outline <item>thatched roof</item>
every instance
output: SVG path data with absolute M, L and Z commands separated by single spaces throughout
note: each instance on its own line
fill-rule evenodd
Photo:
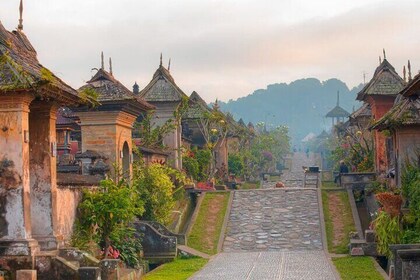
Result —
M 350 119 L 356 119 L 360 117 L 371 117 L 372 115 L 370 104 L 366 102 L 359 108 L 350 115 Z
M 98 95 L 97 101 L 101 104 L 105 102 L 122 101 L 127 100 L 136 103 L 145 110 L 149 110 L 154 109 L 154 106 L 150 104 L 143 99 L 137 96 L 116 79 L 115 79 L 113 75 L 106 71 L 102 68 L 100 68 L 93 78 L 87 82 L 87 84 L 81 87 L 78 91 L 83 91 L 89 88 L 93 89 Z
M 369 96 L 373 95 L 392 96 L 396 96 L 399 91 L 404 87 L 404 81 L 397 73 L 392 65 L 385 58 L 381 63 L 376 69 L 372 79 L 368 82 L 358 94 L 357 96 L 357 100 L 363 101 Z
M 21 29 L 10 32 L 5 29 L 0 21 L 0 93 L 7 93 L 24 91 L 33 93 L 33 94 L 56 100 L 61 104 L 76 105 L 84 102 L 79 97 L 76 90 L 69 86 L 40 63 L 37 58 L 37 52 Z

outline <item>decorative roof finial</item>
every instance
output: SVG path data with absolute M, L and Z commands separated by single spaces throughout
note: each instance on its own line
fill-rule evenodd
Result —
M 403 79 L 406 83 L 406 68 L 404 64 L 403 69 Z
M 407 64 L 408 72 L 408 81 L 411 81 L 412 80 L 411 71 L 411 67 L 410 60 L 408 60 L 408 66 Z
M 171 62 L 171 58 L 170 57 L 168 64 L 168 71 L 170 71 Z
M 337 91 L 337 106 L 339 106 L 339 91 Z
M 22 18 L 23 12 L 23 0 L 20 0 L 19 11 L 20 15 L 18 27 L 18 30 L 22 31 L 23 29 L 23 16 Z
M 218 103 L 218 100 L 217 97 L 213 106 L 214 111 L 215 110 L 219 110 L 220 107 Z
M 101 69 L 104 70 L 104 55 L 102 50 L 101 55 Z
M 133 86 L 133 92 L 134 94 L 138 94 L 139 92 L 139 86 L 136 81 L 135 84 Z
M 109 70 L 111 75 L 113 75 L 112 64 L 112 60 L 110 56 L 109 61 Z
M 384 47 L 383 49 L 383 57 L 385 61 L 386 59 L 386 53 Z
M 379 56 L 379 65 L 382 63 L 381 56 Z
M 160 55 L 160 66 L 162 66 L 162 52 Z

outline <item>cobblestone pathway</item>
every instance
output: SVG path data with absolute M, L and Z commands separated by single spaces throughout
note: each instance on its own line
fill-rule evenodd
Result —
M 282 176 L 282 181 L 286 183 L 286 188 L 280 189 L 274 189 L 267 185 L 267 189 L 257 190 L 235 191 L 222 253 L 218 255 L 205 266 L 203 270 L 194 275 L 191 279 L 227 279 L 231 280 L 258 279 L 304 279 L 323 280 L 336 279 L 329 262 L 323 250 L 317 190 L 308 188 L 304 190 L 301 185 L 288 183 L 300 181 L 302 184 L 303 174 L 302 166 L 314 165 L 316 159 L 312 156 L 308 157 L 303 153 L 294 155 L 292 168 Z
M 286 187 L 303 187 L 303 170 L 302 166 L 318 166 L 317 162 L 318 160 L 315 154 L 311 153 L 307 157 L 305 153 L 295 153 L 293 157 L 292 164 L 290 170 L 284 170 L 282 175 L 280 181 L 284 183 Z M 271 181 L 273 182 L 268 181 L 263 183 L 262 188 L 265 189 L 274 188 L 276 181 Z
M 299 250 L 307 249 L 312 250 L 322 250 L 322 245 L 318 210 L 317 191 L 313 189 L 273 189 L 267 190 L 235 191 L 234 198 L 228 224 L 226 236 L 223 248 L 224 252 L 234 252 L 245 251 L 290 249 Z

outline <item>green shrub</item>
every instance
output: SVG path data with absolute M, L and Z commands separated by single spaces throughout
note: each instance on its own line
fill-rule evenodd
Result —
M 403 233 L 400 226 L 400 220 L 399 216 L 391 217 L 387 212 L 382 210 L 379 213 L 377 217 L 373 222 L 374 227 L 377 239 L 377 248 L 379 253 L 390 258 L 392 255 L 388 245 L 395 244 L 399 244 L 402 238 Z
M 123 259 L 129 265 L 134 267 L 138 265 L 140 259 L 139 254 L 141 250 L 141 246 L 134 236 L 134 229 L 130 228 L 130 224 L 137 215 L 141 215 L 144 211 L 142 200 L 140 200 L 135 189 L 128 185 L 122 180 L 117 183 L 109 179 L 100 182 L 98 189 L 92 190 L 85 190 L 83 193 L 83 198 L 79 205 L 79 217 L 77 221 L 72 239 L 72 245 L 89 251 L 97 256 L 97 249 L 102 250 L 102 257 L 110 257 L 110 252 L 116 249 L 120 252 L 112 257 Z M 134 245 L 131 248 L 130 244 Z
M 229 172 L 234 174 L 237 176 L 239 176 L 243 175 L 244 167 L 244 162 L 242 157 L 238 154 L 230 154 L 228 157 L 228 168 Z
M 147 166 L 140 162 L 139 162 L 134 165 L 133 171 L 133 186 L 138 192 L 140 200 L 144 202 L 144 213 L 141 215 L 142 219 L 156 221 L 165 224 L 169 223 L 170 215 L 175 205 L 173 194 L 175 186 L 171 179 L 169 168 L 157 163 L 153 163 Z

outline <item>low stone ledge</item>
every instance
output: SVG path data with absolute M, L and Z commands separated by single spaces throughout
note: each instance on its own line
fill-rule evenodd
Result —
M 408 279 L 420 279 L 420 278 L 403 278 L 403 271 L 404 269 L 403 260 L 400 255 L 399 252 L 403 250 L 420 250 L 420 244 L 393 244 L 395 245 L 390 245 L 389 247 L 393 255 L 393 257 L 391 260 L 391 265 L 395 266 L 394 267 L 394 270 L 395 280 Z M 406 253 L 403 253 L 404 256 L 406 256 Z

